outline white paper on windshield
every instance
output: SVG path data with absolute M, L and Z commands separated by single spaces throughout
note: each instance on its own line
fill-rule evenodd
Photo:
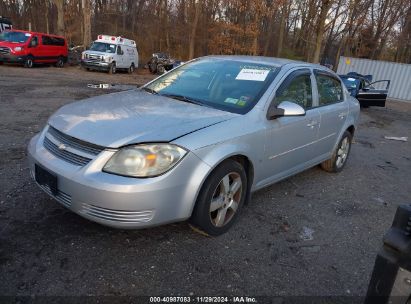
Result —
M 29 33 L 25 33 L 26 38 L 27 37 L 30 37 L 32 35 Z
M 260 81 L 265 81 L 265 80 L 268 75 L 270 71 L 271 70 L 252 69 L 242 69 L 239 73 L 236 78 L 236 80 L 241 80 Z
M 348 78 L 349 81 L 356 81 L 356 79 L 354 78 Z

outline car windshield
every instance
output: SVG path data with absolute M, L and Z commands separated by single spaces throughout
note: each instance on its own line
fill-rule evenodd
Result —
M 95 51 L 109 53 L 115 53 L 116 49 L 116 45 L 114 44 L 105 43 L 99 42 L 93 42 L 93 43 L 90 48 L 91 51 Z
M 359 80 L 355 78 L 349 78 L 351 77 L 346 78 L 344 77 L 342 78 L 343 82 L 347 88 L 348 89 L 356 89 L 359 83 Z
M 5 41 L 17 43 L 24 43 L 30 38 L 31 34 L 22 32 L 6 31 L 0 34 L 0 41 Z
M 278 67 L 251 62 L 207 58 L 194 61 L 169 72 L 143 88 L 149 92 L 181 100 L 235 113 L 244 114 L 252 109 L 264 93 L 279 71 Z

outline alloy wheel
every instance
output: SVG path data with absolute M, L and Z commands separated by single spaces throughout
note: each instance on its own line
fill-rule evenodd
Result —
M 347 136 L 342 141 L 339 148 L 338 147 L 337 153 L 336 166 L 339 168 L 341 168 L 344 164 L 348 156 L 349 151 L 350 147 L 350 142 Z
M 232 220 L 238 208 L 241 201 L 243 191 L 242 186 L 242 182 L 241 178 L 239 174 L 235 172 L 231 172 L 223 177 L 219 183 L 213 194 L 209 209 L 211 222 L 216 227 L 223 227 Z

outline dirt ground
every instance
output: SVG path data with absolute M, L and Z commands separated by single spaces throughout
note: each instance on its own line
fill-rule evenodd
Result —
M 389 102 L 387 108 L 369 108 L 361 111 L 361 121 L 347 165 L 341 174 L 329 174 L 316 167 L 254 194 L 249 205 L 244 208 L 240 219 L 230 232 L 218 238 L 208 238 L 194 232 L 184 222 L 151 229 L 130 231 L 111 229 L 86 220 L 67 210 L 40 190 L 29 177 L 26 155 L 26 147 L 30 138 L 44 126 L 48 117 L 59 107 L 72 101 L 110 92 L 106 90 L 88 88 L 86 84 L 109 83 L 128 85 L 142 84 L 153 77 L 142 70 L 132 75 L 125 74 L 109 75 L 104 73 L 83 71 L 76 67 L 60 69 L 52 67 L 39 67 L 29 70 L 15 66 L 0 66 L 0 296 L 27 295 L 67 296 L 90 295 L 147 295 L 193 295 L 308 296 L 364 296 L 377 252 L 382 244 L 382 235 L 390 227 L 397 205 L 411 202 L 411 103 Z M 383 136 L 409 136 L 408 142 L 386 140 Z

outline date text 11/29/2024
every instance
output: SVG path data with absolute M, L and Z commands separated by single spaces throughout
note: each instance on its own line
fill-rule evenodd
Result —
M 220 297 L 216 296 L 207 296 L 203 297 L 199 296 L 190 296 L 186 297 L 182 296 L 173 296 L 169 297 L 150 297 L 149 302 L 152 303 L 258 303 L 255 297 L 240 296 L 224 297 L 225 296 Z

